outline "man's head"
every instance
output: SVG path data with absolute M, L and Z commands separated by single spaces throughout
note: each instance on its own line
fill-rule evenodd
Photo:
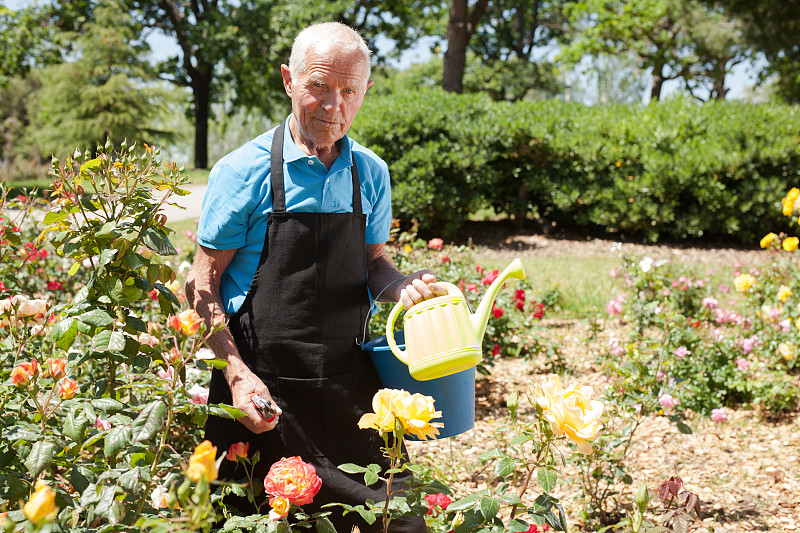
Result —
M 290 126 L 297 144 L 311 148 L 330 146 L 345 135 L 361 105 L 366 91 L 371 84 L 369 80 L 370 70 L 369 50 L 363 40 L 354 30 L 340 23 L 323 23 L 310 26 L 299 34 L 293 45 L 289 66 L 281 65 L 285 90 L 292 100 L 293 122 Z

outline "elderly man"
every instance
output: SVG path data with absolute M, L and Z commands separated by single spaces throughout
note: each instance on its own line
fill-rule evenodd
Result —
M 256 474 L 261 480 L 272 462 L 295 455 L 314 465 L 324 484 L 310 511 L 327 502 L 355 504 L 385 499 L 385 486 L 364 487 L 363 478 L 343 474 L 336 466 L 345 462 L 387 464 L 379 449 L 381 442 L 375 432 L 358 429 L 359 416 L 371 410 L 371 397 L 381 387 L 370 359 L 356 344 L 369 313 L 369 291 L 389 301 L 402 301 L 406 307 L 445 292 L 430 272 L 422 271 L 406 276 L 395 268 L 384 251 L 391 222 L 390 187 L 387 164 L 346 135 L 370 85 L 370 51 L 357 33 L 341 23 L 321 23 L 305 29 L 296 37 L 288 66 L 280 66 L 284 85 L 293 107 L 287 120 L 221 159 L 211 171 L 198 232 L 198 251 L 185 291 L 196 311 L 208 321 L 227 315 L 229 328 L 214 335 L 209 343 L 217 356 L 229 364 L 212 375 L 209 403 L 229 403 L 248 415 L 236 421 L 210 417 L 205 434 L 222 452 L 238 441 L 250 443 L 250 454 L 259 449 L 261 458 Z M 372 529 L 358 515 L 335 510 L 332 519 L 340 532 L 357 525 L 364 531 Z M 277 416 L 263 417 L 252 400 L 254 394 L 275 401 Z M 424 522 L 421 518 L 397 521 L 395 531 L 424 531 Z M 234 479 L 233 463 L 224 461 L 222 474 Z

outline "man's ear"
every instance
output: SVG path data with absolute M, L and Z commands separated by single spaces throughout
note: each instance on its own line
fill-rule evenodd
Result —
M 287 65 L 283 64 L 281 66 L 281 74 L 285 91 L 291 99 L 292 93 L 291 84 L 292 80 L 289 68 Z
M 367 83 L 365 91 L 366 94 L 366 91 L 375 83 L 371 80 L 370 79 Z

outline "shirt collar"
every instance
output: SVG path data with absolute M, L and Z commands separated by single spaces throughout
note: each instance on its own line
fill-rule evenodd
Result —
M 291 113 L 285 122 L 284 133 L 284 141 L 283 156 L 285 164 L 300 160 L 305 161 L 313 157 L 304 153 L 293 141 L 289 127 L 289 121 L 292 117 Z M 349 138 L 345 135 L 339 142 L 340 153 L 336 160 L 331 168 L 330 172 L 335 172 L 344 168 L 348 168 L 352 166 L 352 156 Z

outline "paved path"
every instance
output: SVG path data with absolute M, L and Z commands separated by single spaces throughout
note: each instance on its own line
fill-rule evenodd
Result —
M 185 196 L 172 196 L 173 201 L 186 209 L 182 209 L 172 206 L 166 206 L 161 210 L 167 217 L 169 221 L 175 221 L 189 219 L 196 219 L 200 217 L 202 201 L 207 187 L 207 184 L 187 185 L 182 188 L 191 192 Z

